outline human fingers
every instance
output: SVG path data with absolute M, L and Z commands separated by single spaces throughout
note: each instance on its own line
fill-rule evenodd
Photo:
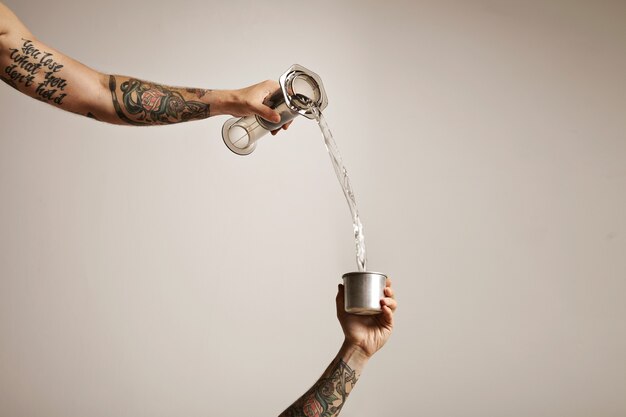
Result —
M 279 113 L 272 109 L 268 106 L 262 103 L 251 103 L 252 111 L 256 114 L 264 119 L 274 123 L 280 122 L 280 117 Z
M 388 297 L 396 299 L 395 298 L 395 291 L 390 287 L 385 287 L 384 290 L 384 295 Z
M 272 136 L 276 135 L 281 129 L 283 130 L 287 130 L 291 124 L 292 122 L 293 121 L 289 121 L 289 122 L 283 125 L 282 127 L 271 131 Z
M 261 117 L 271 122 L 276 123 L 280 122 L 280 114 L 265 104 L 265 99 L 279 89 L 280 85 L 275 80 L 266 80 L 253 87 L 253 93 L 249 103 L 255 113 Z
M 393 313 L 392 309 L 388 306 L 383 304 L 381 299 L 381 308 L 382 310 L 381 315 L 382 321 L 384 325 L 390 328 L 393 327 Z
M 389 307 L 394 313 L 397 308 L 397 302 L 395 299 L 388 297 L 386 297 L 381 300 L 381 306 L 384 306 L 382 305 Z
M 338 284 L 338 291 L 336 297 L 336 302 L 337 312 L 339 313 L 344 311 L 344 288 L 343 284 Z

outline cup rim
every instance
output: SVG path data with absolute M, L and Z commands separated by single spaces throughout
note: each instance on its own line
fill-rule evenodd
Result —
M 361 276 L 376 275 L 388 278 L 386 274 L 378 272 L 370 271 L 366 271 L 360 272 L 356 271 L 354 272 L 350 272 L 343 274 L 342 278 L 357 276 Z

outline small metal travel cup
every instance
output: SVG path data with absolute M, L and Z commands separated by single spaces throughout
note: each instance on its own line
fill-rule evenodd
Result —
M 384 296 L 384 290 L 386 283 L 386 275 L 375 272 L 352 272 L 343 274 L 345 311 L 349 313 L 361 315 L 368 315 L 379 314 L 382 310 L 380 305 L 380 301 Z
M 265 104 L 278 112 L 281 118 L 278 123 L 273 123 L 257 115 L 228 119 L 222 127 L 222 136 L 226 145 L 230 150 L 239 155 L 249 155 L 256 147 L 256 142 L 266 134 L 281 127 L 299 115 L 302 115 L 310 119 L 314 118 L 313 108 L 324 110 L 328 103 L 326 94 L 320 77 L 311 71 L 299 65 L 293 65 L 280 77 L 279 82 L 281 88 L 265 99 Z

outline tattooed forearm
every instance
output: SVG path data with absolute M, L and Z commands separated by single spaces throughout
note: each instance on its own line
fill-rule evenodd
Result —
M 132 78 L 122 81 L 118 88 L 117 76 L 109 75 L 109 87 L 111 92 L 113 106 L 118 117 L 127 124 L 139 125 L 169 124 L 205 118 L 209 117 L 209 105 L 200 101 L 188 100 L 183 97 L 181 90 L 139 80 Z M 208 90 L 194 89 L 186 91 L 200 98 L 206 94 Z
M 337 359 L 329 368 L 316 384 L 291 406 L 278 417 L 333 417 L 338 415 L 342 408 L 345 402 L 347 397 L 356 383 L 358 378 L 355 370 L 351 369 L 342 359 Z
M 8 85 L 14 88 L 14 89 L 18 89 L 18 87 L 16 83 L 12 80 L 3 76 L 0 76 L 0 80 L 1 80 L 7 84 Z
M 22 38 L 23 44 L 18 48 L 9 48 L 9 65 L 5 67 L 1 78 L 5 83 L 19 90 L 19 84 L 28 87 L 35 86 L 35 92 L 34 97 L 45 102 L 51 102 L 58 105 L 62 105 L 64 98 L 68 95 L 64 91 L 68 85 L 67 80 L 61 77 L 59 73 L 64 66 L 57 62 L 54 54 L 38 49 L 31 40 Z
M 203 97 L 211 90 L 195 88 L 186 88 L 185 90 L 189 93 L 193 94 L 197 96 L 197 98 L 201 99 Z
M 117 91 L 116 80 L 115 76 L 111 75 L 109 77 L 109 86 L 112 96 L 112 102 L 116 113 L 120 119 L 129 124 L 134 125 L 145 125 L 148 123 L 142 123 L 136 122 L 128 118 L 123 111 L 120 105 L 117 95 Z

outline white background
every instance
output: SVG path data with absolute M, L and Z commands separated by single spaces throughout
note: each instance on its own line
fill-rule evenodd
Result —
M 623 1 L 383 1 L 317 2 L 4 0 L 40 40 L 100 71 L 129 75 L 168 84 L 210 88 L 237 88 L 278 76 L 294 62 L 320 73 L 330 99 L 326 115 L 349 170 L 364 224 L 370 269 L 392 275 L 400 304 L 395 333 L 386 347 L 370 362 L 341 415 L 346 416 L 622 416 L 626 414 L 626 6 Z M 334 295 L 342 274 L 355 269 L 350 216 L 315 123 L 301 118 L 281 136 L 263 138 L 252 156 L 238 158 L 223 145 L 219 131 L 226 117 L 161 128 L 112 127 L 46 106 L 2 85 L 0 91 L 0 411 L 2 417 L 276 416 L 314 382 L 339 348 L 342 336 L 334 315 Z

